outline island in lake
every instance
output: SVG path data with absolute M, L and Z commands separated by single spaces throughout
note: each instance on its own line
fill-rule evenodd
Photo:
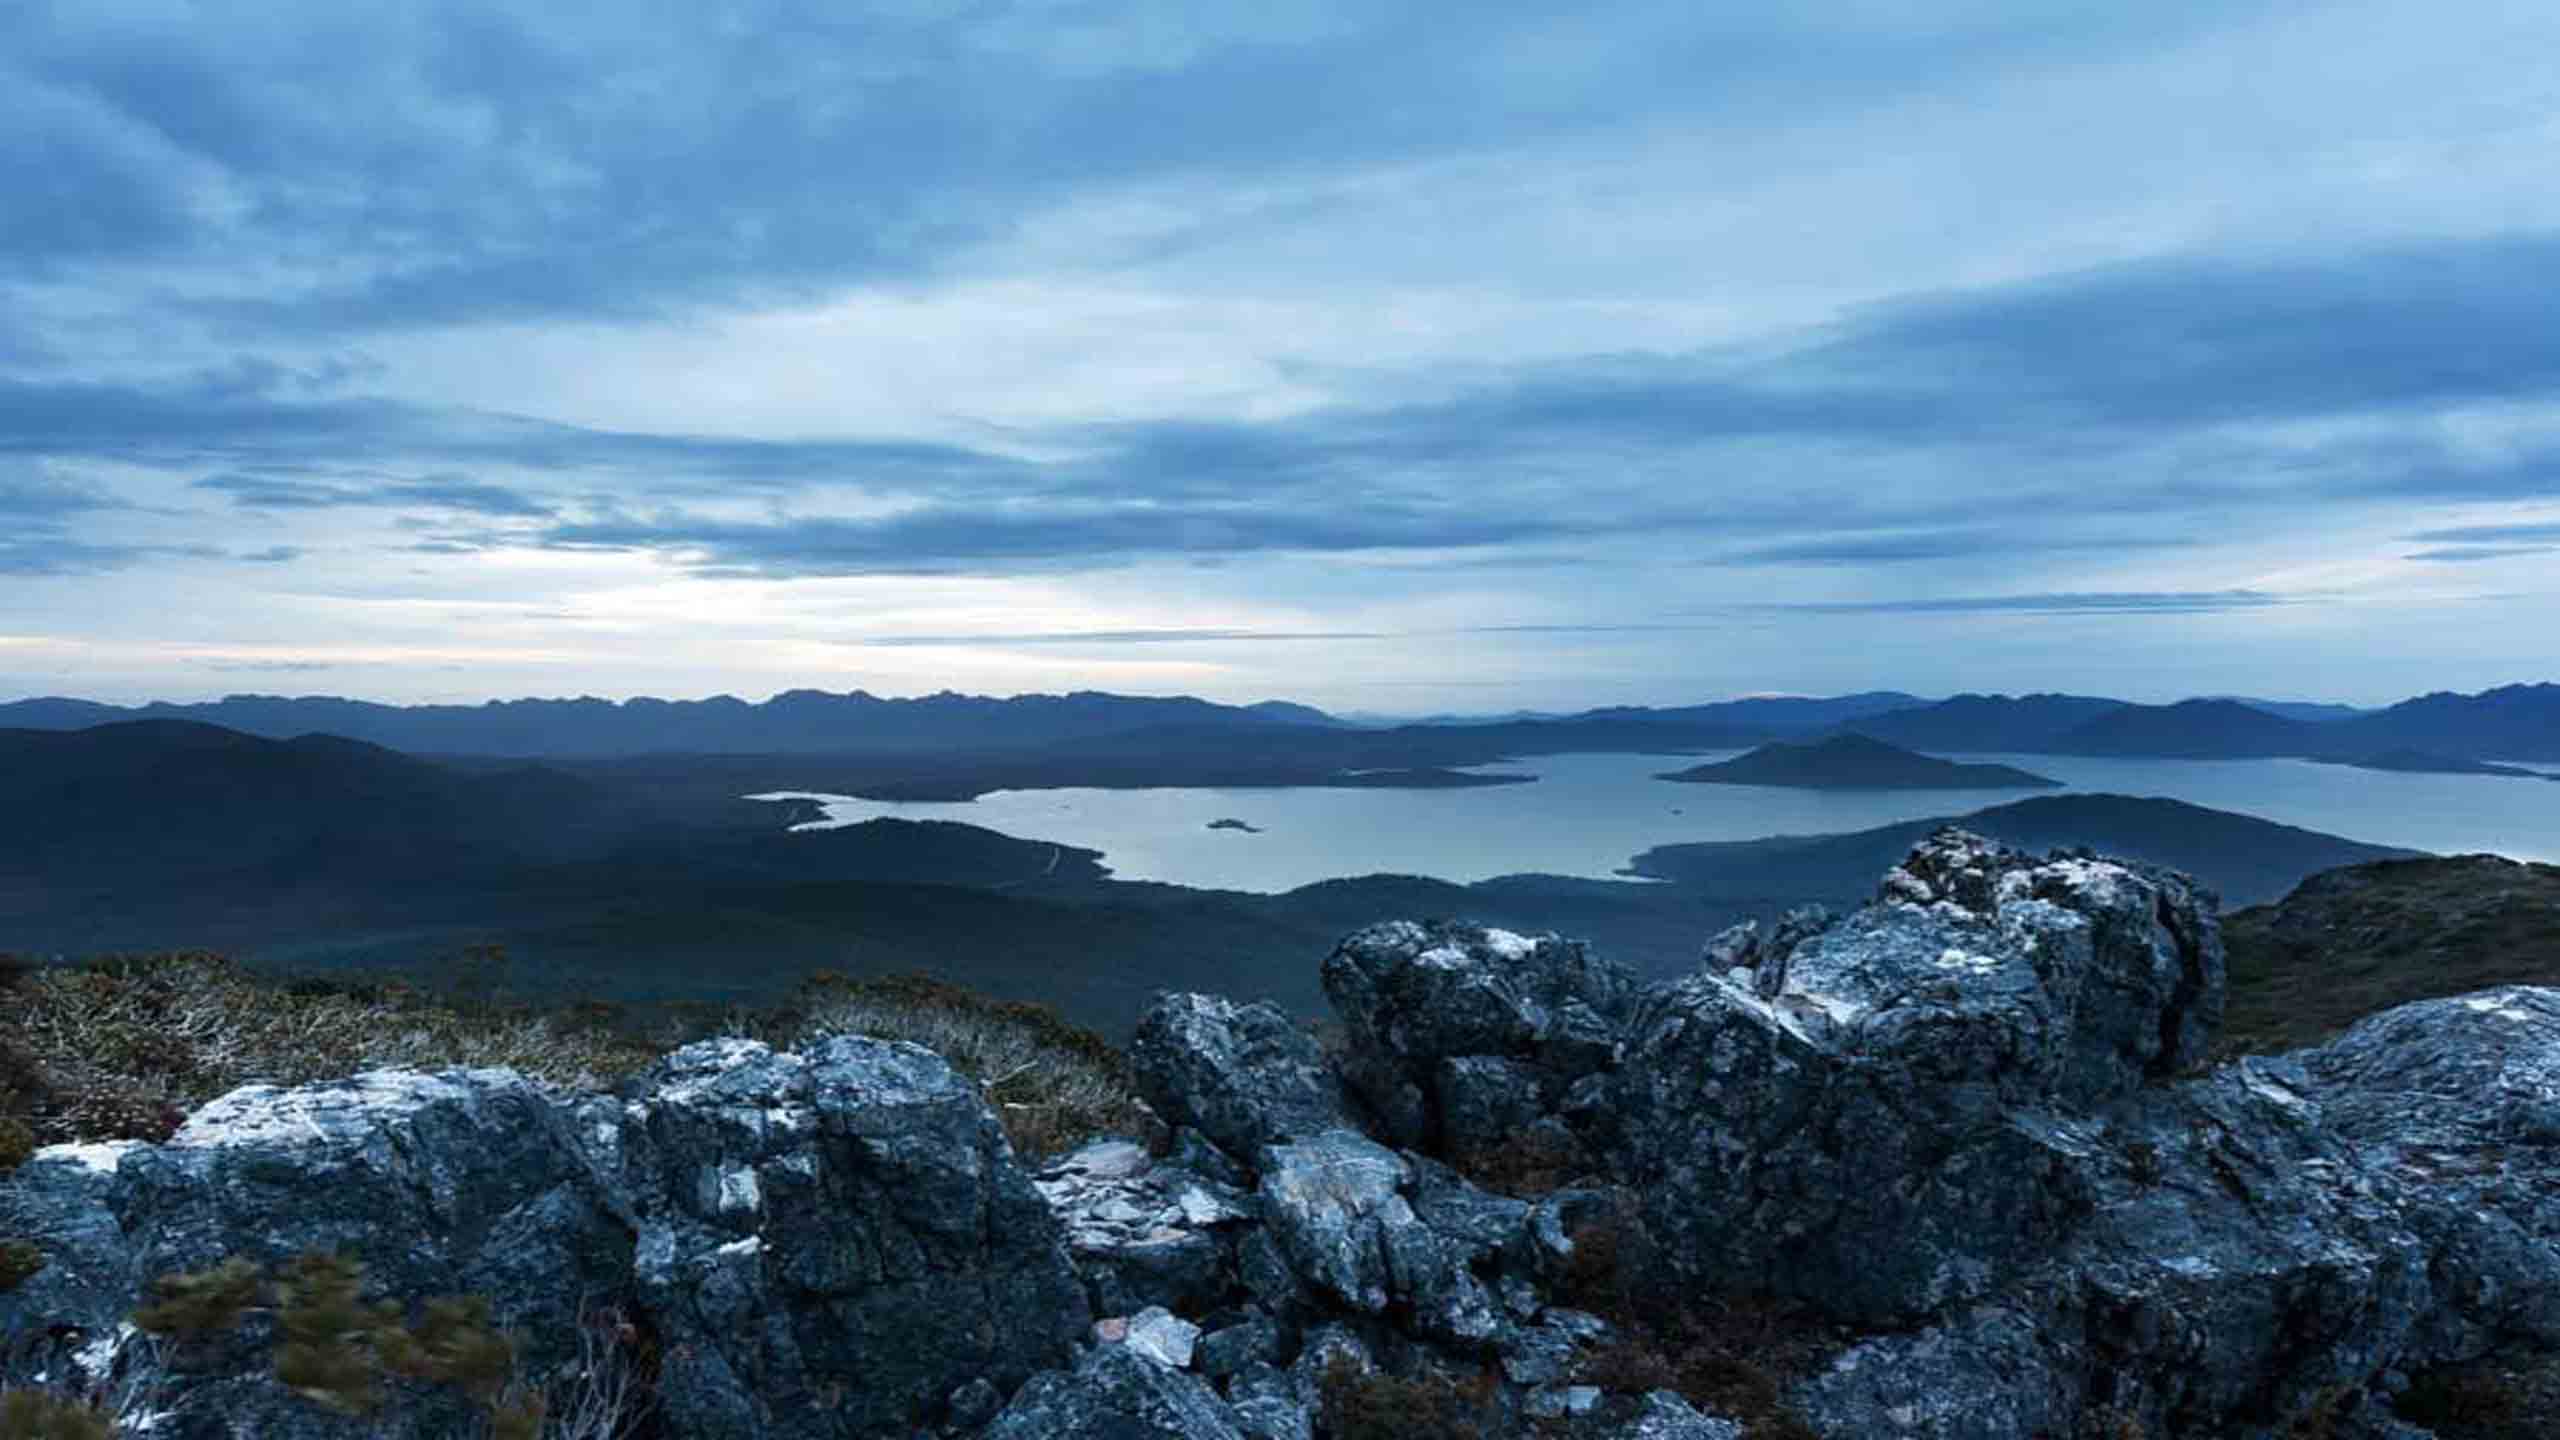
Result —
M 1229 817 L 1217 819 L 1207 823 L 1207 828 L 1213 830 L 1227 830 L 1253 834 L 1264 833 L 1262 828 L 1239 819 Z
M 1807 743 L 1771 742 L 1737 758 L 1659 775 L 1660 779 L 1681 782 L 1846 790 L 2058 788 L 2062 782 L 2005 765 L 1953 762 L 1925 755 L 1859 734 L 1845 734 Z
M 2517 766 L 2504 765 L 2411 748 L 2397 748 L 2354 759 L 2324 759 L 2320 762 L 2385 772 L 2475 775 L 2548 780 L 2560 780 L 2560 776 Z

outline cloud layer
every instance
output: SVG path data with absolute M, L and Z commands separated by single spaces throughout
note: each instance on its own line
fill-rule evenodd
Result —
M 2530 56 L 2560 42 L 2560 20 L 2483 5 L 2423 23 L 2387 6 L 2162 5 L 2095 15 L 1991 1 L 1736 18 L 1649 2 L 1568 18 L 1547 7 L 1290 3 L 1219 15 L 1150 0 L 946 11 L 757 1 L 638 18 L 577 7 L 269 5 L 214 20 L 157 3 L 20 7 L 0 21 L 0 358 L 0 583 L 10 607 L 0 686 L 122 695 L 201 693 L 225 673 L 358 665 L 383 694 L 1076 686 L 1302 695 L 1360 708 L 1369 683 L 1558 704 L 1879 685 L 2184 693 L 2229 684 L 2371 699 L 2399 673 L 2462 686 L 2522 677 L 2535 620 L 2560 619 L 2560 208 Z

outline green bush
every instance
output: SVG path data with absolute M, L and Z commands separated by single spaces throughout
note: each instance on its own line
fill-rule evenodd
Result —
M 265 1309 L 274 1321 L 276 1341 L 272 1362 L 276 1380 L 315 1404 L 351 1417 L 374 1414 L 385 1400 L 382 1381 L 393 1377 L 450 1387 L 475 1403 L 489 1419 L 493 1440 L 535 1440 L 548 1408 L 543 1392 L 518 1382 L 516 1343 L 492 1325 L 485 1296 L 438 1297 L 425 1302 L 417 1323 L 407 1323 L 397 1302 L 365 1300 L 363 1266 L 349 1253 L 310 1252 L 289 1260 L 272 1280 L 262 1268 L 237 1256 L 203 1271 L 161 1277 L 154 1286 L 158 1299 L 133 1317 L 140 1329 L 199 1346 L 239 1325 L 252 1311 Z
M 152 1283 L 156 1299 L 131 1317 L 139 1329 L 184 1344 L 200 1344 L 238 1325 L 247 1311 L 262 1304 L 265 1285 L 262 1268 L 244 1258 L 233 1257 L 205 1270 L 164 1275 Z
M 275 1315 L 279 1337 L 273 1363 L 276 1377 L 303 1397 L 342 1414 L 367 1415 L 379 1408 L 387 1337 L 400 1329 L 400 1307 L 390 1302 L 366 1303 L 362 1298 L 363 1268 L 347 1254 L 311 1252 L 294 1258 L 279 1281 Z
M 10 1293 L 43 1269 L 47 1263 L 40 1249 L 31 1242 L 23 1239 L 0 1239 L 0 1294 Z

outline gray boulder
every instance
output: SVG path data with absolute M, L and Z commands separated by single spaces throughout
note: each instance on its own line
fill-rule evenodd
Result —
M 1083 1290 L 1059 1245 L 1059 1227 L 978 1092 L 929 1050 L 846 1036 L 791 1056 L 748 1041 L 705 1042 L 674 1053 L 646 1075 L 623 1115 L 614 1176 L 642 1213 L 634 1280 L 669 1349 L 687 1348 L 700 1364 L 660 1396 L 669 1421 L 696 1435 L 726 1434 L 732 1416 L 753 1417 L 752 1434 L 892 1434 L 931 1416 L 955 1389 L 982 1375 L 1009 1389 L 1040 1365 L 1061 1359 L 1090 1321 Z
M 1575 1081 L 1614 1066 L 1638 988 L 1631 973 L 1573 941 L 1466 924 L 1395 922 L 1368 927 L 1346 938 L 1323 964 L 1321 981 L 1349 1039 L 1345 1076 L 1379 1119 L 1383 1136 L 1401 1147 L 1472 1158 L 1509 1144 L 1551 1110 Z
M 1243 1228 L 1259 1218 L 1255 1198 L 1221 1181 L 1151 1157 L 1142 1146 L 1120 1139 L 1091 1143 L 1043 1167 L 1033 1183 L 1060 1222 L 1066 1243 L 1097 1315 L 1126 1315 L 1154 1305 L 1187 1315 L 1200 1314 L 1223 1302 L 1238 1283 L 1235 1246 Z
M 1905 1322 L 1989 1293 L 2022 1262 L 2060 1245 L 2093 1209 L 2094 1129 L 2085 1112 L 2195 1060 L 2219 1011 L 2223 963 L 2209 898 L 2170 873 L 2072 856 L 2042 861 L 1952 830 L 1934 837 L 1887 877 L 1877 901 L 1817 934 L 1792 936 L 1774 994 L 1723 971 L 1704 972 L 1647 996 L 1613 1090 L 1618 1168 L 1640 1187 L 1668 1258 L 1694 1277 L 1799 1296 L 1856 1322 Z
M 1265 1003 L 1243 1004 L 1211 995 L 1173 993 L 1160 996 L 1142 1020 L 1129 1049 L 1132 1065 L 1145 1098 L 1168 1124 L 1190 1126 L 1234 1158 L 1249 1160 L 1264 1147 L 1351 1125 L 1343 1091 L 1314 1041 L 1275 1006 Z
M 707 1042 L 675 1053 L 613 1098 L 556 1094 L 505 1071 L 375 1072 L 328 1085 L 244 1087 L 200 1109 L 166 1145 L 52 1147 L 0 1183 L 0 1211 L 52 1261 L 29 1285 L 0 1299 L 0 1333 L 77 1336 L 135 1308 L 148 1277 L 237 1257 L 274 1263 L 313 1249 L 346 1249 L 364 1263 L 370 1292 L 406 1303 L 453 1292 L 488 1295 L 494 1321 L 521 1334 L 527 1368 L 543 1371 L 576 1344 L 581 1303 L 619 1302 L 661 1348 L 658 1412 L 671 1434 L 700 1437 L 905 1435 L 980 1378 L 1005 1389 L 1066 1356 L 1088 1317 L 1054 1221 L 977 1092 L 936 1057 L 916 1047 L 844 1037 L 792 1056 L 749 1042 Z M 363 1422 L 335 1420 L 266 1379 L 209 1371 L 176 1376 L 159 1436 L 372 1434 Z
M 2382 1406 L 2383 1378 L 2472 1362 L 2506 1345 L 2560 1346 L 2560 1140 L 2550 1123 L 2560 1092 L 2560 991 L 2513 988 L 2400 1008 L 2366 1020 L 2329 1045 L 2287 1057 L 2246 1059 L 2204 1078 L 2144 1091 L 2113 1109 L 2097 1142 L 2094 1214 L 2067 1242 L 2035 1257 L 1996 1300 L 1951 1310 L 1922 1329 L 1864 1341 L 1796 1396 L 1821 1434 L 2025 1440 L 2104 1420 L 2157 1436 L 2286 1437 L 2304 1415 L 2335 1415 L 2339 1434 L 2410 1435 Z
M 986 1440 L 1246 1440 L 1232 1410 L 1198 1377 L 1165 1366 L 1127 1345 L 1105 1345 L 1087 1353 L 1072 1371 L 1046 1371 L 1031 1378 L 982 1433 Z

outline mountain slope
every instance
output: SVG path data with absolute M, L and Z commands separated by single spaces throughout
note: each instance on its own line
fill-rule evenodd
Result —
M 2505 686 L 2470 695 L 2441 692 L 2407 700 L 2378 712 L 2332 726 L 2339 745 L 2359 754 L 2402 747 L 2478 759 L 2560 760 L 2560 683 Z
M 2280 901 L 2238 911 L 2225 918 L 2230 981 L 2225 1043 L 2240 1049 L 2281 1050 L 2316 1043 L 2368 1013 L 2415 1000 L 2510 984 L 2560 985 L 2560 867 L 2521 863 L 2488 854 L 2391 860 L 2326 871 L 2307 878 Z
M 1768 696 L 1677 707 L 1610 707 L 1582 712 L 1566 719 L 1689 725 L 1763 731 L 1778 735 L 1807 734 L 1879 715 L 1926 706 L 1932 702 L 1900 691 L 1872 691 L 1832 697 Z
M 2107 698 L 2058 694 L 2001 695 L 1965 694 L 1931 705 L 1888 712 L 1853 721 L 1840 728 L 1915 750 L 1965 753 L 2041 751 L 2073 728 L 2126 706 L 2127 702 Z
M 2180 758 L 2231 758 L 2310 755 L 2332 751 L 2338 743 L 2332 733 L 2337 727 L 2285 719 L 2232 700 L 2190 700 L 2163 706 L 2128 705 L 2078 724 L 2049 743 L 2056 753 L 2114 756 L 2150 756 Z
M 466 775 L 357 741 L 316 734 L 278 742 L 192 722 L 153 719 L 64 732 L 0 731 L 0 870 L 50 885 L 160 894 L 174 901 L 185 886 L 220 887 L 240 877 L 263 876 L 305 884 L 358 878 L 373 882 L 497 863 L 554 858 L 605 842 L 619 824 L 620 808 L 587 782 L 531 766 Z
M 1849 734 L 1806 743 L 1773 742 L 1734 759 L 1662 774 L 1658 778 L 1675 782 L 1751 785 L 1834 790 L 2057 788 L 2061 782 L 2005 765 L 1956 763 L 1923 755 L 1863 735 Z
M 2319 869 L 2416 854 L 2166 799 L 2077 794 L 2033 798 L 1957 816 L 1922 819 L 1852 833 L 1659 846 L 1635 858 L 1625 872 L 1670 881 L 1712 900 L 1775 906 L 1813 902 L 1841 904 L 1865 897 L 1872 880 L 1940 825 L 1955 824 L 2029 850 L 2082 846 L 2185 870 L 2236 904 L 2274 898 Z

